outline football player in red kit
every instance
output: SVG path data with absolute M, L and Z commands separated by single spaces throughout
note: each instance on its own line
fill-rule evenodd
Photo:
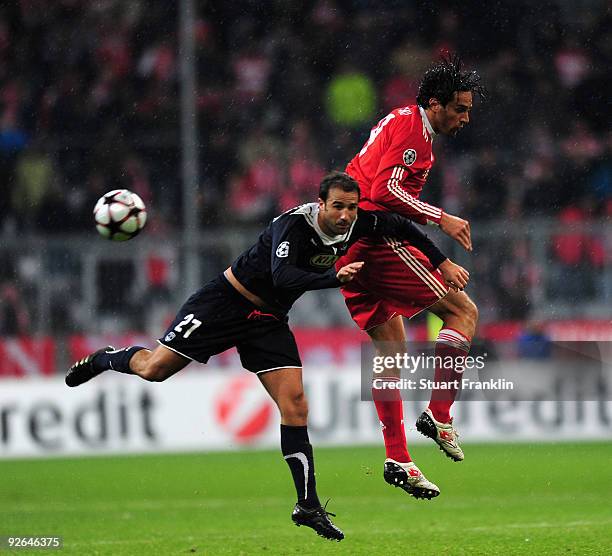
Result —
M 437 134 L 453 136 L 469 123 L 474 94 L 485 96 L 477 72 L 463 71 L 459 57 L 446 57 L 435 64 L 424 74 L 415 104 L 393 110 L 373 128 L 365 145 L 349 163 L 345 171 L 358 181 L 361 191 L 360 207 L 370 210 L 383 210 L 398 213 L 418 223 L 436 225 L 468 251 L 472 250 L 469 222 L 418 199 L 434 162 L 432 144 Z M 402 316 L 410 318 L 426 309 L 443 319 L 443 326 L 436 341 L 436 356 L 458 362 L 467 355 L 476 326 L 478 315 L 477 307 L 463 290 L 463 284 L 446 285 L 440 273 L 416 247 L 389 236 L 384 241 L 360 240 L 337 264 L 339 268 L 353 261 L 365 261 L 362 272 L 342 289 L 347 306 L 355 322 L 370 335 L 379 353 L 404 352 L 406 338 Z M 373 388 L 374 400 L 383 431 L 387 457 L 384 468 L 384 480 L 418 498 L 427 498 L 432 486 L 413 463 L 407 450 L 400 391 L 396 389 L 385 390 L 384 398 Z M 464 454 L 457 442 L 457 434 L 449 413 L 457 391 L 433 390 L 428 407 L 417 420 L 417 430 L 435 441 L 446 455 L 455 461 L 464 460 Z M 436 368 L 434 381 L 447 383 L 461 377 L 461 367 L 458 363 L 451 368 Z M 386 380 L 398 380 L 398 370 L 385 371 Z

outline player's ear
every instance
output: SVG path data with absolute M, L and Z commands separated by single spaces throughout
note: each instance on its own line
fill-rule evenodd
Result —
M 318 200 L 319 209 L 322 210 L 325 208 L 325 201 L 319 197 Z
M 429 99 L 429 107 L 432 111 L 437 112 L 442 106 L 438 99 L 434 97 L 433 97 Z

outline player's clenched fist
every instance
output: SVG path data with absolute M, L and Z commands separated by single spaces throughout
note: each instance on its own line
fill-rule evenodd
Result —
M 440 222 L 440 229 L 452 238 L 454 239 L 463 247 L 468 251 L 472 251 L 472 247 L 470 226 L 468 221 L 446 213 L 443 213 Z
M 352 280 L 359 271 L 360 271 L 364 264 L 364 262 L 353 262 L 343 267 L 338 271 L 337 275 L 337 279 L 342 283 L 346 283 Z
M 469 272 L 462 267 L 454 263 L 448 259 L 445 259 L 438 267 L 447 285 L 455 291 L 460 291 L 465 288 L 469 280 Z

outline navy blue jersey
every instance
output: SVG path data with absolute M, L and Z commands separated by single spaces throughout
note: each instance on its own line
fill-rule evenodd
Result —
M 357 218 L 346 233 L 338 236 L 329 236 L 320 229 L 317 220 L 319 208 L 318 203 L 309 203 L 288 211 L 274 219 L 260 235 L 256 244 L 239 256 L 232 265 L 232 272 L 243 286 L 266 302 L 270 307 L 287 313 L 296 300 L 306 291 L 337 287 L 342 284 L 336 277 L 335 262 L 344 255 L 352 244 L 364 237 L 380 238 L 387 236 L 406 240 L 423 252 L 435 268 L 446 258 L 426 235 L 416 228 L 408 219 L 391 212 L 358 210 Z

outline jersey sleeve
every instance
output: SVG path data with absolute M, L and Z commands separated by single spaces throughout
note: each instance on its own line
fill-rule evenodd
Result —
M 381 158 L 371 187 L 371 200 L 378 205 L 386 208 L 391 211 L 402 215 L 420 224 L 434 223 L 439 225 L 443 210 L 439 208 L 419 200 L 408 192 L 402 185 L 409 178 L 412 171 L 410 167 L 404 165 L 403 158 L 406 147 L 407 132 L 402 126 L 400 121 L 394 127 L 389 129 L 391 142 Z
M 388 236 L 409 241 L 411 245 L 417 248 L 424 253 L 430 261 L 433 267 L 436 268 L 447 258 L 439 249 L 427 235 L 422 232 L 408 219 L 394 213 L 379 211 L 360 211 L 358 221 L 361 225 L 358 233 L 369 236 L 380 237 Z
M 338 287 L 342 285 L 336 276 L 336 272 L 334 267 L 321 274 L 305 271 L 297 266 L 299 251 L 304 242 L 309 240 L 291 217 L 277 219 L 272 225 L 271 260 L 271 272 L 274 287 L 306 291 Z

